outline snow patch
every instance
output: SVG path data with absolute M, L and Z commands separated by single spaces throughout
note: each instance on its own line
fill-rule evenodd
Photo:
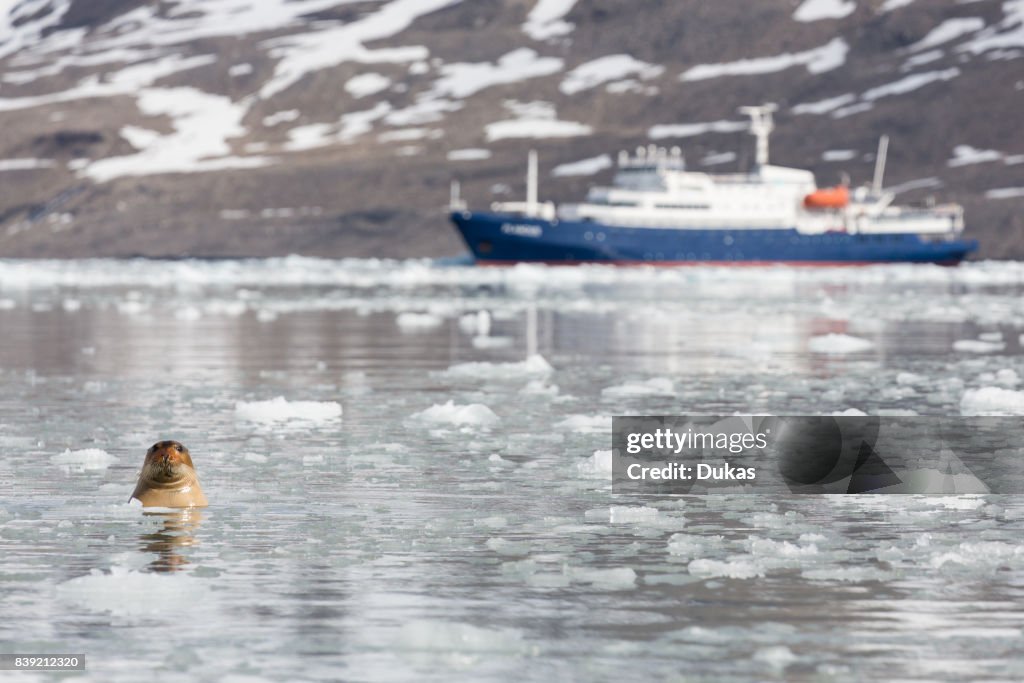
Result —
M 856 100 L 856 96 L 851 93 L 841 95 L 817 101 L 795 105 L 792 109 L 792 114 L 797 115 L 809 114 L 816 115 L 821 115 L 829 113 L 839 108 L 850 104 Z
M 577 0 L 537 0 L 521 29 L 534 40 L 541 41 L 568 34 L 573 30 L 574 24 L 564 21 L 564 16 L 570 12 Z
M 841 19 L 856 11 L 856 2 L 852 0 L 805 0 L 793 14 L 793 19 L 799 22 L 812 22 L 827 19 Z
M 957 145 L 953 150 L 953 157 L 947 162 L 947 166 L 954 167 L 997 161 L 1003 159 L 1003 154 L 995 150 L 978 149 L 968 145 Z
M 840 161 L 847 161 L 855 158 L 857 154 L 856 150 L 836 149 L 838 150 L 828 150 L 823 153 L 822 156 L 823 161 L 833 162 Z
M 495 122 L 484 126 L 488 142 L 504 139 L 519 138 L 544 138 L 573 137 L 590 134 L 593 130 L 590 126 L 575 122 L 558 120 L 553 104 L 545 102 L 522 103 L 508 100 L 504 105 L 515 114 L 517 118 Z
M 603 154 L 598 156 L 585 159 L 574 162 L 562 164 L 554 168 L 551 173 L 554 177 L 569 177 L 593 175 L 613 166 L 612 158 L 607 154 Z
M 627 54 L 616 54 L 598 58 L 582 64 L 573 69 L 565 78 L 559 86 L 562 93 L 572 95 L 604 84 L 631 76 L 646 80 L 660 76 L 665 71 L 663 66 L 652 64 L 638 60 Z
M 460 99 L 468 97 L 493 86 L 517 83 L 530 79 L 553 74 L 563 69 L 564 62 L 561 58 L 539 56 L 536 51 L 528 48 L 519 48 L 500 57 L 496 63 L 457 63 L 445 64 L 441 69 L 442 77 L 435 82 L 430 92 L 426 97 L 431 99 L 445 97 Z
M 55 167 L 54 161 L 46 159 L 22 158 L 14 158 L 12 159 L 0 159 L 0 172 L 7 171 L 30 170 Z
M 801 53 L 788 53 L 767 57 L 746 59 L 728 63 L 704 64 L 692 67 L 679 76 L 681 81 L 693 81 L 710 79 L 725 76 L 756 75 L 779 72 L 797 66 L 805 66 L 810 73 L 815 74 L 827 72 L 840 67 L 845 63 L 849 47 L 843 38 L 836 38 L 825 45 Z
M 985 20 L 975 17 L 965 17 L 948 19 L 933 29 L 923 38 L 908 48 L 911 52 L 918 52 L 945 43 L 955 40 L 967 34 L 977 32 L 985 27 Z
M 699 136 L 708 133 L 727 133 L 748 130 L 749 124 L 745 122 L 723 121 L 703 123 L 673 124 L 664 124 L 652 126 L 648 131 L 648 137 L 655 140 L 667 138 L 679 138 Z
M 134 142 L 145 146 L 136 154 L 98 160 L 85 167 L 81 174 L 101 183 L 120 177 L 169 173 L 191 173 L 217 170 L 253 168 L 267 165 L 268 159 L 261 157 L 233 157 L 227 140 L 244 135 L 247 130 L 240 124 L 246 112 L 246 107 L 222 96 L 209 94 L 194 88 L 183 87 L 179 88 L 149 88 L 138 92 L 138 107 L 143 114 L 150 116 L 170 116 L 173 120 L 174 132 L 166 135 L 135 134 Z
M 1018 187 L 1016 188 L 996 188 L 986 191 L 985 196 L 988 199 L 993 199 L 997 200 L 1024 197 L 1024 187 Z
M 947 81 L 959 76 L 961 72 L 959 68 L 953 67 L 949 69 L 910 75 L 892 83 L 870 89 L 862 94 L 862 99 L 871 102 L 886 97 L 905 94 L 935 82 Z
M 375 94 L 387 89 L 392 83 L 391 79 L 377 73 L 370 72 L 358 75 L 350 79 L 345 83 L 344 88 L 349 94 L 358 99 Z

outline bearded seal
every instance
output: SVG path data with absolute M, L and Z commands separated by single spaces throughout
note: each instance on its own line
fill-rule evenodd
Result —
M 188 449 L 178 441 L 162 441 L 153 445 L 148 451 L 135 490 L 130 498 L 139 500 L 146 507 L 186 508 L 195 507 L 206 507 L 208 503 L 199 483 Z

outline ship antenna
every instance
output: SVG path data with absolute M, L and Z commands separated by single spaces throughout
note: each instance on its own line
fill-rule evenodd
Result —
M 880 136 L 878 151 L 876 157 L 876 162 L 872 187 L 873 193 L 876 197 L 882 195 L 884 174 L 887 158 L 887 154 L 889 139 L 887 135 Z
M 537 211 L 538 195 L 538 183 L 537 154 L 536 150 L 530 149 L 528 158 L 527 181 L 527 215 L 532 216 L 536 215 Z
M 760 106 L 740 107 L 739 112 L 745 114 L 750 117 L 750 133 L 757 138 L 756 157 L 756 163 L 758 167 L 767 165 L 769 160 L 769 136 L 774 129 L 774 125 L 772 113 L 777 110 L 777 104 L 767 103 Z

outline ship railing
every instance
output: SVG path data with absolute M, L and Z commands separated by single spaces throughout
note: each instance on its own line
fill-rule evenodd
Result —
M 496 213 L 504 213 L 519 214 L 525 217 L 538 218 L 546 220 L 554 220 L 558 214 L 554 203 L 550 202 L 495 202 L 491 204 L 491 210 Z

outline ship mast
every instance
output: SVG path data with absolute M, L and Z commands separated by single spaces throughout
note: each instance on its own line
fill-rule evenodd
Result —
M 769 164 L 769 136 L 774 129 L 773 112 L 777 111 L 777 104 L 767 103 L 762 105 L 741 107 L 739 112 L 749 116 L 751 120 L 750 133 L 757 138 L 756 157 L 756 163 L 759 168 Z

